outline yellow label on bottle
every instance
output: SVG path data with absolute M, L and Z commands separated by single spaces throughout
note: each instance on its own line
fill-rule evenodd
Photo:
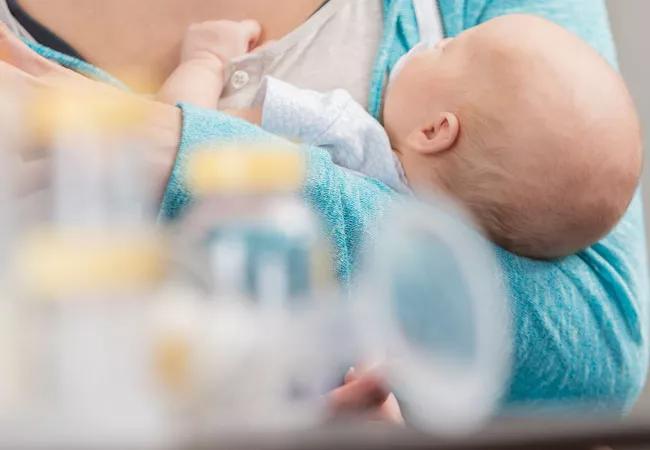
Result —
M 65 232 L 49 230 L 30 233 L 19 248 L 21 249 L 16 259 L 16 270 L 22 286 L 28 293 L 40 297 L 61 299 L 81 293 L 133 289 L 151 284 L 162 278 L 166 269 L 166 261 L 165 246 L 159 237 L 126 231 L 108 233 L 104 230 L 69 230 Z
M 193 155 L 189 163 L 187 173 L 188 183 L 191 189 L 200 194 L 219 193 L 242 193 L 285 192 L 298 191 L 304 182 L 305 174 L 305 163 L 304 156 L 295 148 L 279 148 L 259 146 L 247 147 L 240 147 L 230 146 L 199 151 Z

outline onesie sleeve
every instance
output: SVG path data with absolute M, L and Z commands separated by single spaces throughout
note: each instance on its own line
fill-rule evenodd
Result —
M 366 112 L 345 90 L 339 89 L 325 93 L 299 88 L 271 77 L 266 77 L 259 91 L 254 104 L 262 108 L 262 128 L 270 133 L 298 142 L 323 148 L 328 151 L 334 163 L 340 166 L 377 179 L 399 192 L 407 192 L 405 180 L 398 161 L 393 153 L 389 139 L 381 124 Z

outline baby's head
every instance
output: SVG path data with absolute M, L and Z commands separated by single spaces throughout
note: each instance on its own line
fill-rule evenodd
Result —
M 597 241 L 612 229 L 627 209 L 636 188 L 641 167 L 641 143 L 638 121 L 633 104 L 622 79 L 595 51 L 577 37 L 544 19 L 521 15 L 510 15 L 491 20 L 435 47 L 413 54 L 390 83 L 383 112 L 384 124 L 414 192 L 441 190 L 465 204 L 495 243 L 521 255 L 544 259 L 569 255 Z

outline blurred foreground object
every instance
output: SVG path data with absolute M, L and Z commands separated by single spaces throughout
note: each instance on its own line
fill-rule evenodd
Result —
M 354 302 L 361 351 L 386 379 L 400 401 L 408 422 L 422 429 L 439 434 L 457 434 L 473 430 L 484 423 L 495 411 L 510 374 L 510 316 L 506 297 L 501 285 L 501 275 L 490 245 L 471 225 L 469 217 L 443 198 L 435 198 L 427 204 L 411 199 L 396 202 L 381 224 L 374 247 L 366 248 Z
M 17 156 L 24 167 L 38 160 L 41 177 L 35 189 L 13 195 L 14 203 L 21 214 L 17 217 L 5 307 L 12 309 L 3 319 L 11 322 L 13 351 L 21 357 L 14 360 L 11 368 L 1 374 L 3 383 L 8 373 L 16 373 L 20 382 L 14 388 L 14 403 L 0 405 L 0 434 L 18 445 L 87 445 L 150 442 L 162 437 L 164 428 L 152 364 L 152 346 L 149 326 L 151 309 L 166 273 L 167 258 L 165 239 L 155 230 L 152 197 L 144 182 L 135 147 L 142 143 L 132 129 L 144 119 L 142 112 L 108 97 L 88 97 L 85 92 L 62 90 L 22 101 L 28 105 L 24 117 L 18 116 L 17 122 L 26 124 L 26 132 L 19 148 L 4 149 L 9 156 Z
M 347 303 L 334 274 L 332 249 L 319 221 L 300 195 L 305 175 L 304 151 L 294 146 L 246 145 L 219 146 L 196 152 L 188 163 L 187 182 L 198 195 L 193 207 L 180 222 L 165 227 L 156 223 L 156 201 L 140 167 L 138 146 L 143 145 L 133 126 L 147 119 L 141 110 L 108 97 L 88 98 L 84 92 L 62 91 L 21 101 L 30 106 L 15 114 L 2 112 L 2 169 L 10 173 L 0 178 L 0 199 L 8 201 L 0 216 L 1 286 L 0 323 L 0 435 L 15 445 L 82 446 L 158 445 L 215 433 L 222 436 L 251 431 L 296 431 L 318 426 L 330 417 L 327 394 L 339 385 L 350 365 L 372 363 L 398 396 L 411 423 L 434 433 L 458 433 L 474 428 L 491 414 L 507 377 L 509 347 L 508 314 L 489 247 L 468 224 L 467 219 L 436 199 L 430 206 L 413 201 L 398 202 L 379 225 L 374 246 L 366 246 L 357 286 Z M 40 160 L 41 178 L 34 189 L 14 190 L 22 171 L 12 178 L 13 166 L 26 166 Z
M 201 198 L 179 227 L 192 261 L 198 261 L 208 293 L 205 311 L 210 319 L 202 342 L 206 346 L 203 373 L 209 378 L 202 385 L 200 400 L 206 413 L 208 428 L 245 429 L 289 429 L 321 423 L 325 413 L 323 395 L 337 384 L 343 369 L 337 362 L 343 353 L 336 354 L 336 337 L 327 332 L 339 297 L 331 262 L 330 248 L 317 219 L 299 195 L 304 177 L 304 158 L 297 148 L 277 148 L 253 145 L 218 148 L 196 153 L 189 165 L 189 183 Z

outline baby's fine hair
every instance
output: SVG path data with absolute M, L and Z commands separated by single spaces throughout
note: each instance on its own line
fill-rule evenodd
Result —
M 595 243 L 613 228 L 627 210 L 638 184 L 642 157 L 639 121 L 631 98 L 621 78 L 613 68 L 582 40 L 551 22 L 531 16 L 514 15 L 495 19 L 485 24 L 473 38 L 477 40 L 476 57 L 467 62 L 466 71 L 480 71 L 478 82 L 474 76 L 456 110 L 461 124 L 460 137 L 444 163 L 447 167 L 437 175 L 446 190 L 465 205 L 494 242 L 519 255 L 544 259 L 563 257 Z

